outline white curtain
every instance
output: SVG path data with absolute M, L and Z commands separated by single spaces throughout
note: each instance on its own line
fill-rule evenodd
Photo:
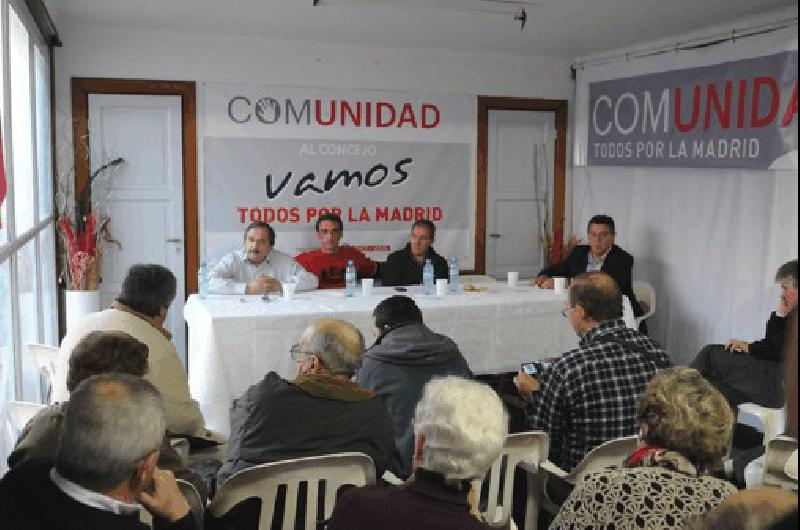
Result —
M 704 344 L 736 338 L 751 340 L 762 338 L 769 312 L 777 306 L 779 288 L 772 282 L 777 266 L 798 256 L 798 183 L 796 171 L 750 171 L 577 167 L 573 186 L 574 232 L 585 238 L 586 221 L 595 213 L 608 213 L 617 223 L 618 243 L 636 258 L 632 277 L 652 283 L 657 295 L 657 313 L 648 323 L 652 335 L 664 343 L 676 363 L 688 363 Z
M 763 339 L 768 313 L 777 307 L 779 289 L 773 281 L 777 266 L 798 256 L 798 181 L 795 150 L 791 170 L 745 170 L 586 166 L 588 113 L 588 87 L 591 82 L 702 65 L 717 64 L 737 58 L 760 56 L 765 49 L 797 49 L 797 25 L 790 29 L 696 50 L 604 64 L 579 70 L 576 94 L 575 157 L 573 188 L 573 233 L 585 239 L 586 223 L 593 214 L 606 213 L 616 218 L 618 243 L 636 258 L 632 277 L 652 283 L 657 295 L 657 313 L 648 323 L 652 336 L 664 343 L 676 363 L 688 363 L 704 344 L 736 338 L 747 340 Z

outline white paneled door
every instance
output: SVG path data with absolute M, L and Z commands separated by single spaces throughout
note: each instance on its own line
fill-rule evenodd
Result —
M 93 189 L 93 203 L 110 216 L 110 236 L 121 244 L 105 243 L 101 292 L 101 306 L 107 308 L 119 293 L 127 269 L 135 263 L 157 263 L 169 268 L 177 277 L 177 294 L 168 314 L 165 325 L 172 335 L 180 357 L 186 362 L 186 343 L 183 313 L 185 289 L 181 96 L 89 94 L 90 167 L 92 172 L 117 157 L 126 160 L 118 168 L 99 174 Z
M 555 112 L 490 110 L 488 129 L 486 253 L 486 271 L 488 275 L 500 278 L 510 271 L 518 271 L 521 277 L 532 277 L 544 266 L 544 250 L 540 240 L 541 231 L 546 219 L 551 217 L 553 199 L 555 136 Z M 548 227 L 552 231 L 552 221 Z

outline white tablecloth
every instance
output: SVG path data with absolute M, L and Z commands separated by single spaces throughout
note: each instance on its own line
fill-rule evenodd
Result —
M 231 402 L 271 370 L 286 378 L 294 378 L 297 365 L 290 359 L 289 350 L 312 320 L 321 317 L 341 318 L 355 324 L 362 332 L 369 347 L 375 338 L 371 314 L 382 299 L 397 293 L 391 288 L 375 287 L 372 296 L 345 298 L 342 290 L 325 290 L 299 293 L 291 303 L 279 298 L 266 303 L 258 296 L 212 295 L 204 301 L 192 294 L 185 305 L 184 314 L 189 327 L 189 382 L 192 395 L 199 403 L 208 427 L 225 435 L 229 433 L 229 409 Z M 516 371 L 521 362 L 559 355 L 577 345 L 577 338 L 568 321 L 560 313 L 565 304 L 565 295 L 526 286 L 512 288 L 499 283 L 482 285 L 491 289 L 489 293 L 449 294 L 445 297 L 425 296 L 419 286 L 410 287 L 407 295 L 412 296 L 421 309 L 426 324 L 433 330 L 451 337 L 458 345 L 473 371 L 478 374 Z

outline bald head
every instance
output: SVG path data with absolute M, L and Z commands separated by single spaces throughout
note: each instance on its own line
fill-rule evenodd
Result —
M 569 291 L 569 306 L 580 306 L 584 310 L 587 319 L 598 322 L 622 318 L 623 312 L 621 291 L 613 278 L 604 272 L 597 271 L 584 273 L 573 278 Z
M 305 330 L 300 340 L 300 345 L 302 350 L 314 353 L 320 359 L 327 370 L 334 374 L 351 377 L 361 365 L 365 344 L 363 336 L 357 328 L 348 322 L 337 319 L 317 319 Z

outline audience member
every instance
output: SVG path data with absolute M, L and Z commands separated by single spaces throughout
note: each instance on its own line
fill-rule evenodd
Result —
M 797 362 L 798 352 L 798 311 L 796 307 L 788 314 L 787 331 L 787 338 L 784 353 L 785 364 L 784 375 L 784 387 L 786 395 L 787 427 L 787 434 L 796 439 L 798 438 L 798 366 Z M 784 517 L 770 526 L 768 530 L 796 530 L 798 526 L 798 510 L 797 505 Z
M 318 280 L 316 276 L 308 272 L 289 255 L 274 249 L 276 236 L 273 228 L 267 223 L 259 221 L 249 224 L 244 233 L 244 248 L 235 251 L 225 255 L 211 271 L 210 292 L 222 294 L 262 294 L 268 292 L 281 292 L 283 282 L 296 281 L 296 290 L 309 290 L 317 288 Z
M 155 528 L 195 529 L 194 520 L 171 472 L 159 469 L 156 464 L 165 431 L 164 411 L 157 389 L 144 379 L 127 374 L 106 374 L 91 377 L 80 384 L 73 392 L 65 415 L 55 463 L 49 459 L 30 460 L 9 471 L 0 482 L 0 503 L 3 507 L 3 523 L 9 528 L 32 530 L 62 530 L 129 529 L 146 530 L 147 526 L 139 522 L 140 503 L 155 516 Z
M 364 340 L 358 329 L 346 322 L 334 319 L 320 319 L 314 321 L 305 331 L 291 352 L 298 365 L 298 376 L 292 381 L 286 381 L 273 372 L 268 373 L 263 380 L 250 387 L 231 407 L 231 433 L 226 460 L 219 471 L 217 484 L 221 485 L 231 474 L 257 464 L 296 458 L 351 451 L 366 453 L 373 459 L 379 477 L 383 472 L 394 449 L 391 422 L 381 397 L 350 380 L 361 363 L 364 350 Z
M 666 369 L 655 376 L 639 399 L 637 417 L 641 435 L 639 447 L 625 462 L 623 469 L 612 469 L 588 474 L 579 482 L 562 507 L 550 529 L 557 530 L 572 528 L 608 528 L 679 529 L 690 516 L 706 512 L 737 491 L 736 486 L 712 476 L 721 469 L 723 457 L 728 449 L 734 417 L 723 396 L 695 370 L 688 368 Z
M 766 326 L 766 333 L 763 339 L 749 343 L 738 339 L 732 339 L 725 345 L 716 344 L 705 346 L 691 364 L 722 392 L 734 408 L 745 402 L 753 402 L 766 407 L 778 408 L 782 406 L 784 401 L 780 386 L 787 315 L 797 306 L 798 296 L 798 260 L 793 260 L 784 264 L 778 269 L 775 278 L 781 289 L 779 305 L 776 311 L 772 312 Z
M 384 399 L 394 426 L 395 450 L 388 468 L 398 477 L 404 479 L 411 474 L 412 457 L 414 448 L 414 435 L 411 420 L 425 384 L 435 376 L 455 375 L 471 377 L 471 373 L 456 344 L 448 337 L 433 332 L 424 324 L 421 311 L 411 298 L 404 296 L 393 296 L 380 302 L 373 312 L 374 323 L 379 335 L 374 345 L 365 352 L 363 364 L 357 375 L 357 380 L 360 385 L 376 392 Z
M 433 249 L 436 228 L 433 222 L 424 219 L 416 221 L 412 226 L 410 242 L 403 249 L 395 251 L 389 255 L 386 262 L 382 267 L 382 284 L 388 286 L 416 285 L 422 283 L 423 268 L 427 259 L 431 260 L 434 270 L 435 279 L 446 279 L 449 275 L 449 267 L 447 261 Z
M 528 399 L 528 420 L 530 429 L 547 431 L 550 435 L 550 460 L 567 471 L 571 470 L 595 447 L 609 440 L 635 434 L 638 428 L 636 417 L 636 400 L 659 369 L 671 366 L 668 355 L 656 341 L 637 331 L 627 328 L 622 318 L 622 295 L 613 278 L 602 272 L 588 272 L 575 277 L 568 293 L 568 307 L 563 311 L 580 337 L 579 347 L 564 354 L 547 367 L 540 379 L 521 372 L 514 378 L 520 393 Z
M 500 399 L 488 386 L 453 376 L 431 380 L 426 386 L 417 407 L 413 424 L 416 437 L 414 460 L 415 473 L 412 480 L 400 487 L 379 487 L 353 488 L 343 493 L 336 505 L 327 530 L 488 530 L 492 528 L 471 514 L 468 499 L 471 480 L 482 478 L 491 464 L 501 453 L 507 435 L 508 419 Z
M 587 227 L 588 245 L 575 245 L 567 257 L 558 264 L 543 269 L 531 282 L 544 288 L 553 289 L 553 277 L 572 278 L 584 272 L 602 271 L 610 275 L 616 282 L 623 295 L 629 298 L 635 316 L 639 316 L 644 313 L 633 292 L 632 283 L 632 271 L 634 259 L 631 255 L 615 244 L 615 222 L 609 215 L 595 215 L 590 220 Z
M 343 232 L 343 223 L 341 218 L 334 214 L 324 214 L 317 219 L 316 226 L 316 231 L 320 246 L 319 250 L 310 251 L 299 254 L 296 259 L 304 268 L 318 277 L 320 289 L 345 287 L 345 273 L 348 261 L 352 260 L 357 271 L 358 277 L 372 277 L 376 275 L 378 270 L 377 264 L 365 256 L 360 250 L 348 245 L 340 245 Z
M 117 331 L 94 331 L 85 336 L 75 347 L 69 361 L 69 369 L 67 379 L 67 388 L 71 393 L 83 381 L 91 376 L 109 373 L 123 373 L 143 377 L 147 371 L 148 346 L 125 333 Z M 55 458 L 69 400 L 45 407 L 31 419 L 22 431 L 7 461 L 10 468 L 37 458 Z M 165 435 L 159 455 L 158 467 L 173 471 L 177 477 L 190 481 L 197 489 L 203 498 L 207 497 L 205 485 L 200 477 L 185 466 L 180 456 L 170 444 L 170 439 Z
M 703 515 L 692 518 L 684 528 L 688 530 L 704 530 L 713 529 L 736 530 L 762 530 L 774 528 L 774 524 L 779 524 L 785 518 L 794 514 L 795 525 L 787 528 L 797 530 L 796 519 L 798 503 L 796 494 L 776 488 L 767 487 L 741 491 L 732 495 L 726 499 L 714 509 Z
M 145 376 L 160 392 L 166 412 L 167 430 L 172 435 L 205 436 L 204 421 L 197 403 L 191 399 L 186 372 L 179 358 L 170 334 L 163 326 L 168 309 L 176 295 L 176 279 L 171 271 L 162 266 L 153 264 L 131 266 L 122 284 L 121 292 L 110 309 L 88 315 L 71 326 L 61 344 L 59 355 L 59 368 L 56 373 L 65 374 L 69 358 L 75 346 L 84 336 L 93 331 L 121 331 L 127 333 L 148 346 L 148 371 Z M 70 398 L 63 378 L 57 378 L 53 383 L 55 401 L 63 401 Z

